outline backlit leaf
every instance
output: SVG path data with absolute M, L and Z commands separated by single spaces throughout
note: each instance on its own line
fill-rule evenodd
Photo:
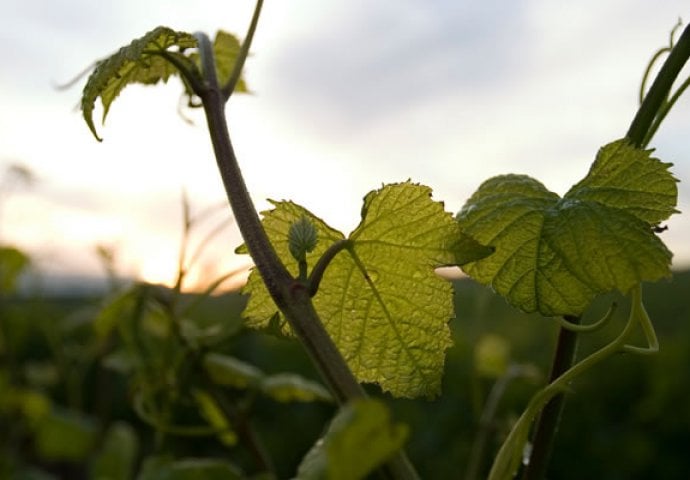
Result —
M 217 32 L 213 45 L 214 53 L 219 84 L 223 85 L 228 81 L 233 70 L 241 47 L 239 40 L 233 35 L 222 30 Z M 249 93 L 244 79 L 240 78 L 234 90 L 235 93 Z
M 438 393 L 446 349 L 451 343 L 448 322 L 453 315 L 452 285 L 436 275 L 434 269 L 439 266 L 456 264 L 456 246 L 461 234 L 458 225 L 444 209 L 442 204 L 431 199 L 431 189 L 407 182 L 386 186 L 365 196 L 361 223 L 349 238 L 353 247 L 337 254 L 325 272 L 320 288 L 313 301 L 326 329 L 344 356 L 351 370 L 360 381 L 377 383 L 384 389 L 398 396 L 412 397 L 421 395 L 432 396 Z M 306 255 L 307 264 L 312 267 L 331 244 L 344 239 L 343 235 L 303 208 L 289 202 L 274 202 L 275 209 L 264 214 L 263 225 L 279 255 L 296 276 L 297 264 L 289 253 L 288 234 L 291 225 L 304 216 L 314 225 L 319 239 L 314 250 Z M 277 310 L 261 281 L 259 273 L 253 271 L 245 291 L 251 294 L 244 316 L 250 326 L 264 328 L 278 324 L 284 333 L 289 333 L 289 327 L 282 318 L 275 316 Z
M 457 216 L 463 230 L 480 242 L 495 248 L 494 254 L 464 267 L 466 272 L 481 283 L 489 285 L 516 307 L 528 312 L 538 311 L 544 315 L 580 315 L 596 295 L 613 290 L 625 292 L 642 281 L 653 281 L 670 275 L 671 254 L 650 228 L 674 212 L 677 191 L 675 179 L 668 170 L 668 166 L 649 156 L 649 152 L 635 149 L 621 139 L 600 150 L 589 174 L 562 198 L 548 190 L 536 180 L 520 175 L 503 175 L 487 180 L 472 196 Z
M 112 103 L 126 85 L 133 83 L 152 84 L 167 80 L 171 75 L 178 73 L 177 69 L 165 56 L 175 59 L 191 72 L 196 71 L 195 64 L 182 53 L 185 49 L 196 47 L 196 39 L 188 33 L 174 31 L 166 27 L 158 27 L 140 38 L 133 41 L 108 58 L 99 62 L 87 81 L 82 97 L 81 108 L 85 121 L 96 138 L 100 140 L 96 131 L 92 116 L 96 100 L 100 97 L 103 108 L 103 122 Z
M 406 425 L 392 423 L 388 408 L 380 401 L 369 399 L 354 402 L 344 406 L 334 418 L 325 434 L 306 455 L 299 467 L 296 480 L 355 480 L 364 478 L 378 466 L 382 464 L 394 453 L 401 448 L 408 434 Z

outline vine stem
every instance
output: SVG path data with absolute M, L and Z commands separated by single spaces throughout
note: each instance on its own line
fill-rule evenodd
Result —
M 537 421 L 532 439 L 532 451 L 527 465 L 522 476 L 523 480 L 534 480 L 544 478 L 565 404 L 565 395 L 561 393 L 549 401 L 542 411 Z M 555 352 L 549 379 L 550 384 L 574 365 L 577 347 L 578 332 L 561 327 L 559 331 Z M 572 324 L 579 325 L 581 318 L 572 316 L 565 316 L 565 320 Z
M 628 130 L 626 137 L 638 148 L 646 146 L 651 139 L 650 134 L 657 130 L 652 126 L 659 115 L 677 77 L 690 56 L 690 24 L 684 30 L 675 46 L 670 52 L 643 101 Z
M 204 33 L 197 33 L 197 37 L 204 81 L 203 88 L 195 93 L 201 98 L 217 163 L 230 205 L 248 250 L 272 298 L 307 351 L 340 404 L 366 396 L 362 387 L 357 381 L 331 338 L 326 331 L 312 304 L 310 290 L 304 281 L 293 278 L 276 253 L 262 226 L 243 179 L 229 135 L 225 113 L 225 104 L 231 93 L 220 86 L 217 78 L 214 55 L 210 40 Z M 386 478 L 406 480 L 418 480 L 418 474 L 402 450 L 393 455 L 381 470 Z M 262 3 L 258 0 L 248 35 L 238 57 L 235 69 L 240 71 L 246 58 Z
M 658 342 L 651 322 L 642 302 L 641 286 L 637 285 L 630 290 L 631 307 L 627 322 L 620 334 L 611 342 L 569 368 L 532 397 L 527 407 L 518 420 L 500 450 L 489 476 L 489 480 L 502 480 L 506 478 L 511 478 L 519 463 L 513 460 L 520 454 L 524 443 L 520 440 L 527 437 L 527 430 L 531 422 L 544 407 L 554 398 L 568 391 L 571 383 L 577 378 L 603 361 L 615 354 L 621 352 L 640 354 L 650 354 L 658 352 Z M 640 326 L 645 336 L 647 347 L 639 347 L 626 344 L 636 326 Z
M 217 81 L 212 48 L 208 37 L 203 34 L 197 34 L 206 83 L 206 88 L 200 93 L 219 170 L 235 219 L 251 256 L 273 300 L 286 317 L 323 375 L 336 398 L 342 403 L 365 395 L 363 390 L 350 371 L 340 353 L 322 325 L 312 305 L 306 286 L 292 277 L 276 253 L 262 226 L 257 212 L 247 190 L 229 137 L 225 115 L 225 97 Z
M 646 147 L 673 104 L 688 85 L 688 81 L 684 82 L 679 91 L 668 100 L 673 85 L 685 64 L 690 56 L 690 25 L 684 29 L 677 43 L 672 49 L 641 104 L 626 134 L 626 138 L 637 148 Z M 565 401 L 564 395 L 560 394 L 550 400 L 541 413 L 533 434 L 533 449 L 527 466 L 522 476 L 522 480 L 538 480 L 544 478 Z M 551 374 L 552 381 L 565 372 L 570 372 L 574 361 L 577 342 L 577 331 L 569 331 L 562 327 L 559 333 Z M 626 346 L 623 350 L 640 353 L 635 347 Z M 647 328 L 648 324 L 642 323 L 643 327 Z M 657 54 L 652 61 L 656 60 Z

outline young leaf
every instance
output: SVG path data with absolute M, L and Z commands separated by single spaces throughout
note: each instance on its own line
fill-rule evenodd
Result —
M 513 305 L 527 312 L 537 311 L 544 315 L 580 315 L 596 295 L 616 289 L 624 293 L 642 281 L 653 281 L 670 275 L 671 253 L 652 231 L 652 224 L 662 221 L 674 212 L 677 192 L 676 181 L 668 170 L 669 165 L 649 156 L 649 152 L 634 149 L 622 139 L 601 148 L 589 174 L 562 198 L 548 190 L 536 180 L 521 175 L 505 175 L 488 179 L 470 198 L 457 217 L 462 229 L 481 243 L 493 246 L 496 250 L 492 256 L 464 266 L 465 271 L 481 283 L 490 285 Z
M 352 480 L 364 478 L 402 446 L 408 434 L 406 425 L 392 423 L 389 411 L 385 405 L 377 400 L 357 400 L 343 407 L 332 421 L 326 433 L 305 456 L 298 469 L 296 480 Z
M 227 32 L 221 30 L 216 33 L 213 46 L 218 81 L 221 86 L 225 85 L 229 80 L 235 65 L 241 46 L 237 37 Z M 249 93 L 244 79 L 240 78 L 234 90 L 235 93 Z M 194 56 L 195 60 L 199 57 L 195 54 Z
M 182 53 L 185 49 L 196 47 L 196 40 L 191 34 L 175 31 L 165 27 L 158 27 L 140 38 L 133 41 L 108 58 L 99 62 L 87 81 L 82 96 L 81 107 L 84 119 L 95 137 L 100 141 L 92 117 L 96 100 L 100 97 L 103 108 L 103 122 L 112 103 L 126 85 L 133 83 L 155 84 L 161 81 L 167 81 L 170 76 L 179 72 L 176 66 L 171 63 L 170 59 L 180 64 L 190 74 L 198 74 L 197 66 Z M 174 46 L 178 50 L 171 50 Z
M 377 383 L 384 389 L 399 397 L 434 396 L 439 390 L 446 348 L 451 344 L 447 323 L 453 314 L 452 286 L 434 273 L 434 267 L 455 264 L 457 240 L 461 235 L 458 225 L 444 210 L 442 204 L 432 201 L 430 188 L 406 182 L 386 186 L 365 196 L 361 223 L 349 238 L 352 246 L 336 255 L 328 267 L 313 302 L 326 328 L 359 381 Z M 289 202 L 274 202 L 275 209 L 264 214 L 263 225 L 280 257 L 296 272 L 298 266 L 289 253 L 288 234 L 291 225 L 303 216 L 309 219 L 318 234 L 319 241 L 306 258 L 308 265 L 314 265 L 330 245 L 345 237 L 301 207 Z M 251 327 L 268 328 L 277 310 L 261 281 L 259 274 L 254 270 L 244 291 L 251 294 L 244 316 Z M 283 333 L 289 333 L 289 327 L 282 321 Z

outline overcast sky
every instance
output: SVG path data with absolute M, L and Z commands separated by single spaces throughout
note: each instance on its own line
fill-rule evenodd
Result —
M 295 200 L 346 233 L 358 224 L 362 196 L 383 183 L 410 179 L 430 185 L 449 211 L 456 212 L 481 182 L 491 176 L 509 172 L 530 174 L 561 195 L 585 174 L 599 146 L 623 136 L 635 112 L 641 75 L 653 51 L 667 43 L 669 32 L 679 17 L 690 18 L 687 1 L 586 1 L 330 0 L 267 0 L 245 75 L 253 94 L 234 98 L 228 108 L 232 137 L 251 192 L 261 210 L 267 198 Z M 105 142 L 95 142 L 76 108 L 84 80 L 70 90 L 57 92 L 53 85 L 67 81 L 91 63 L 160 24 L 187 31 L 227 29 L 243 37 L 253 6 L 250 1 L 76 0 L 3 0 L 0 22 L 0 169 L 15 161 L 29 166 L 39 179 L 35 186 L 0 196 L 0 242 L 17 244 L 31 252 L 39 264 L 53 272 L 98 273 L 95 245 L 104 244 L 116 250 L 120 271 L 154 281 L 172 280 L 181 232 L 180 191 L 186 190 L 194 209 L 200 210 L 225 199 L 200 111 L 184 111 L 192 126 L 177 114 L 180 85 L 174 82 L 158 88 L 128 87 L 114 104 L 101 134 Z M 690 98 L 683 98 L 653 142 L 658 157 L 675 164 L 674 172 L 680 180 L 679 210 L 690 211 Z M 234 225 L 226 229 L 205 257 L 205 278 L 239 264 L 232 251 L 241 242 Z M 690 218 L 676 214 L 662 237 L 675 253 L 675 266 L 690 267 Z

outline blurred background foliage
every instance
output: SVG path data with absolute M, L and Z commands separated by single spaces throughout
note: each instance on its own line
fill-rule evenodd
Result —
M 51 296 L 17 291 L 17 281 L 31 262 L 18 248 L 2 247 L 0 257 L 0 478 L 42 479 L 63 478 L 127 479 L 258 478 L 289 478 L 336 410 L 304 352 L 296 342 L 244 329 L 239 315 L 247 299 L 236 293 L 216 295 L 182 293 L 181 289 L 113 281 L 104 296 Z M 687 449 L 690 444 L 690 364 L 690 272 L 677 272 L 672 281 L 645 286 L 645 301 L 660 336 L 661 352 L 653 357 L 619 356 L 577 382 L 569 396 L 550 472 L 550 478 L 685 479 L 690 469 Z M 545 379 L 558 327 L 554 320 L 518 313 L 490 291 L 464 279 L 455 282 L 457 318 L 450 321 L 456 345 L 448 351 L 442 396 L 432 400 L 388 400 L 396 419 L 409 425 L 412 433 L 406 449 L 424 478 L 484 478 L 492 456 L 530 396 Z M 603 331 L 581 336 L 580 355 L 604 344 L 621 324 L 627 309 L 625 300 L 612 295 L 594 304 L 590 320 L 598 317 L 615 301 L 620 303 L 618 317 Z M 387 397 L 371 386 L 374 395 Z

